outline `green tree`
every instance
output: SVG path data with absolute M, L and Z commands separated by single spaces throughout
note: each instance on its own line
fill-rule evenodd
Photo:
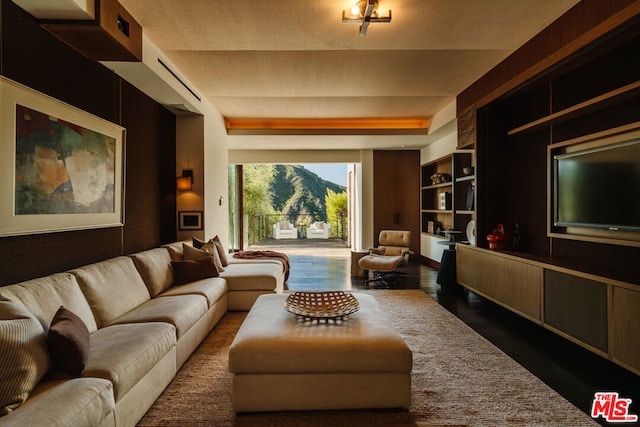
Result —
M 325 201 L 327 217 L 327 221 L 331 224 L 331 230 L 332 234 L 345 239 L 345 233 L 348 210 L 348 199 L 347 192 L 336 193 L 330 189 L 327 189 L 327 193 L 325 197 Z
M 257 214 L 271 214 L 276 213 L 271 204 L 269 188 L 274 176 L 274 169 L 272 165 L 259 164 L 254 165 L 245 165 L 243 168 L 243 206 L 245 215 L 251 217 Z
M 274 176 L 274 169 L 272 165 L 258 164 L 260 165 L 245 165 L 243 168 L 243 211 L 248 221 L 247 225 L 248 239 L 249 244 L 252 244 L 271 234 L 272 219 L 266 216 L 264 216 L 276 213 L 271 203 L 269 188 Z

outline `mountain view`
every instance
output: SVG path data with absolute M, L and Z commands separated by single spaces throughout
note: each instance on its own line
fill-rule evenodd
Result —
M 346 187 L 324 180 L 316 174 L 299 165 L 270 165 L 273 169 L 273 179 L 269 186 L 269 192 L 273 209 L 289 216 L 294 217 L 300 214 L 311 214 L 315 220 L 326 220 L 326 213 L 325 198 L 328 188 L 337 194 L 346 191 Z

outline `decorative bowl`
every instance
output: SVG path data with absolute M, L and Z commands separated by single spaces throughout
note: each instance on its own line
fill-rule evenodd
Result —
M 284 304 L 285 311 L 310 319 L 327 319 L 340 318 L 354 313 L 359 310 L 359 303 L 356 298 L 352 294 L 341 291 L 296 291 L 288 296 Z

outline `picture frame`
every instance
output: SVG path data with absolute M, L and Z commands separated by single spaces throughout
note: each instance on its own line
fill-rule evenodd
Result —
M 179 230 L 203 230 L 203 222 L 202 220 L 203 216 L 203 211 L 179 211 L 178 215 L 179 225 Z
M 0 237 L 74 230 L 124 226 L 124 149 L 126 130 L 122 127 L 11 80 L 0 76 Z

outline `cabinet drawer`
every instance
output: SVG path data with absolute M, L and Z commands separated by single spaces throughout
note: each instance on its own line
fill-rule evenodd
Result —
M 541 314 L 543 271 L 541 267 L 523 262 L 516 261 L 497 254 L 466 249 L 461 246 L 457 254 L 457 279 L 459 283 L 516 311 L 538 321 L 542 320 Z
M 614 286 L 612 294 L 611 314 L 610 319 L 610 353 L 612 358 L 617 361 L 634 368 L 636 373 L 640 372 L 640 341 L 637 334 L 640 330 L 640 292 Z

